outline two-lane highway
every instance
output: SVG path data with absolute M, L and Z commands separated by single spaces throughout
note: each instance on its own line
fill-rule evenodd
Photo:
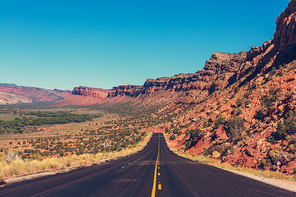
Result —
M 8 185 L 0 189 L 0 196 L 67 196 L 139 196 L 143 197 L 148 196 L 248 196 L 296 196 L 296 193 L 291 192 L 238 175 L 210 166 L 188 160 L 177 155 L 170 151 L 165 141 L 163 134 L 153 134 L 152 138 L 145 148 L 140 152 L 125 158 L 77 170 L 67 173 L 44 177 L 33 180 L 16 183 Z

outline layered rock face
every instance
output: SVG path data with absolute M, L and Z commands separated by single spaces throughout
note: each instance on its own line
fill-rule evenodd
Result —
M 288 7 L 281 13 L 276 22 L 277 24 L 276 32 L 274 38 L 274 42 L 276 51 L 280 52 L 288 46 L 296 43 L 296 38 L 295 40 L 296 34 L 296 0 L 291 0 Z
M 72 92 L 73 95 L 88 96 L 98 98 L 104 99 L 105 98 L 108 96 L 109 90 L 102 89 L 96 88 L 92 88 L 80 86 L 79 87 L 75 87 Z
M 113 87 L 113 89 L 109 91 L 108 97 L 125 96 L 131 96 L 131 97 L 139 95 L 140 91 L 141 93 L 141 88 L 144 86 L 128 85 L 120 85 L 122 86 Z
M 206 63 L 204 69 L 200 70 L 195 73 L 185 74 L 179 74 L 172 77 L 166 77 L 154 79 L 147 79 L 143 86 L 136 86 L 126 85 L 114 87 L 109 94 L 108 97 L 125 96 L 137 97 L 137 96 L 146 94 L 147 95 L 153 94 L 154 92 L 163 91 L 180 92 L 192 90 L 201 90 L 211 91 L 222 88 L 227 85 L 228 81 L 227 80 L 241 67 L 244 62 L 246 58 L 247 52 L 243 52 L 236 54 L 231 54 L 216 52 L 212 56 Z

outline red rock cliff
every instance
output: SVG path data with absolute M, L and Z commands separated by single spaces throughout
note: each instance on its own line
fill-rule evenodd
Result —
M 195 73 L 185 74 L 179 74 L 172 77 L 166 77 L 154 79 L 147 79 L 143 86 L 138 86 L 124 85 L 113 88 L 107 97 L 113 97 L 126 95 L 127 96 L 135 97 L 141 94 L 146 94 L 148 95 L 160 91 L 166 91 L 179 92 L 193 90 L 200 90 L 212 91 L 216 89 L 219 89 L 227 85 L 229 79 L 242 65 L 246 61 L 247 52 L 241 52 L 237 54 L 232 54 L 216 52 L 212 56 L 206 63 L 204 69 L 200 70 Z
M 72 92 L 73 95 L 88 96 L 98 98 L 104 99 L 105 98 L 108 96 L 109 90 L 102 89 L 96 88 L 92 88 L 80 86 L 79 87 L 75 87 Z
M 275 47 L 277 51 L 280 51 L 284 49 L 289 45 L 294 44 L 296 43 L 296 38 L 295 40 L 296 34 L 296 0 L 291 0 L 288 6 L 280 15 L 277 19 L 276 24 L 277 22 L 276 34 L 275 32 L 274 41 Z

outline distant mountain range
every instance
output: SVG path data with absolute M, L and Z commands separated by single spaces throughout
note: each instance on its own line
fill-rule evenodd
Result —
M 71 95 L 71 91 L 67 90 L 50 90 L 34 87 L 18 86 L 15 84 L 1 83 L 0 86 L 0 105 L 16 104 L 27 103 L 42 103 L 55 102 L 63 100 L 70 95 Z
M 0 83 L 1 86 L 10 85 L 15 85 L 17 84 L 11 83 Z

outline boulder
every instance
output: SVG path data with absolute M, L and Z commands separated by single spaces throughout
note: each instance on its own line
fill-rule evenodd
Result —
M 214 151 L 212 154 L 212 158 L 216 159 L 220 157 L 221 155 L 218 151 Z

